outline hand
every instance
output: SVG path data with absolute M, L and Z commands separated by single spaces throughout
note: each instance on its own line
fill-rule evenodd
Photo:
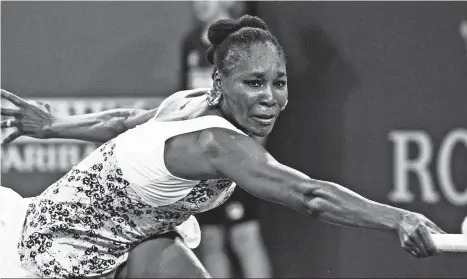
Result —
M 422 258 L 440 254 L 440 251 L 436 247 L 431 237 L 431 234 L 445 234 L 445 232 L 423 215 L 416 213 L 409 213 L 404 215 L 398 227 L 398 233 L 401 245 L 401 247 L 413 256 L 418 258 Z
M 49 105 L 44 103 L 24 100 L 14 94 L 2 89 L 1 92 L 1 98 L 9 101 L 18 108 L 12 109 L 4 108 L 2 104 L 1 111 L 1 115 L 12 117 L 11 119 L 1 121 L 1 129 L 14 127 L 15 131 L 9 135 L 2 141 L 2 145 L 10 142 L 23 135 L 30 136 L 36 138 L 46 138 L 46 128 L 52 123 L 55 118 L 50 109 Z

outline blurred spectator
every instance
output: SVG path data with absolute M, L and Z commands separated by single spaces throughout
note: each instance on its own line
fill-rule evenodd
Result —
M 259 200 L 237 187 L 232 196 L 225 204 L 215 209 L 197 216 L 201 226 L 202 234 L 202 241 L 197 252 L 202 262 L 213 277 L 218 278 L 227 278 L 234 277 L 232 260 L 237 260 L 244 278 L 271 278 L 271 269 L 268 256 L 261 236 L 260 225 L 258 220 Z M 208 27 L 211 23 L 224 18 L 237 17 L 248 12 L 248 6 L 252 2 L 226 1 L 194 1 L 193 9 L 197 24 L 183 41 L 182 52 L 181 90 L 203 87 L 212 87 L 211 75 L 213 70 L 212 65 L 206 60 L 206 52 L 209 46 L 207 35 Z M 233 252 L 233 258 L 229 252 Z
M 465 42 L 466 52 L 467 50 L 467 20 L 463 20 L 461 23 L 460 27 L 460 31 L 461 35 L 463 38 Z

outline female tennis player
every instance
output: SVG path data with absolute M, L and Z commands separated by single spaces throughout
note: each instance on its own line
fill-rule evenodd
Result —
M 4 141 L 8 142 L 21 135 L 43 138 L 57 137 L 106 142 L 41 194 L 30 201 L 19 231 L 19 246 L 13 251 L 1 251 L 12 256 L 18 254 L 22 269 L 34 275 L 45 277 L 210 277 L 186 244 L 191 238 L 182 227 L 193 214 L 211 209 L 224 202 L 237 184 L 254 195 L 266 200 L 287 206 L 301 213 L 333 224 L 385 231 L 398 235 L 402 247 L 417 258 L 439 254 L 429 234 L 444 232 L 423 215 L 371 201 L 337 184 L 314 179 L 275 160 L 256 140 L 270 133 L 279 114 L 286 107 L 288 94 L 285 57 L 282 48 L 262 20 L 256 17 L 245 16 L 237 20 L 220 20 L 209 28 L 209 39 L 212 45 L 207 55 L 214 67 L 213 88 L 179 92 L 166 99 L 157 110 L 115 110 L 60 119 L 53 116 L 48 107 L 25 101 L 13 94 L 2 90 L 2 96 L 16 105 L 17 109 L 2 109 L 2 115 L 14 117 L 1 123 L 1 128 L 15 126 L 17 130 Z

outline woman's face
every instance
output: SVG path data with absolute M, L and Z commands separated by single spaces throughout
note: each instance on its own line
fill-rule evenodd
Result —
M 271 132 L 275 122 L 281 110 L 285 107 L 288 97 L 286 69 L 286 63 L 282 53 L 278 51 L 277 47 L 271 43 L 255 43 L 255 44 L 235 50 L 232 55 L 228 54 L 227 55 L 229 61 L 225 64 L 228 68 L 226 75 L 220 74 L 219 78 L 214 80 L 214 87 L 222 92 L 223 96 L 221 107 L 224 114 L 245 132 L 262 137 L 267 135 Z

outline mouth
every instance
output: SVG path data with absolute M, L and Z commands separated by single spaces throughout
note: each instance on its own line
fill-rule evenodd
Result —
M 275 119 L 275 115 L 273 114 L 262 114 L 260 115 L 252 115 L 254 116 L 250 117 L 260 124 L 265 126 L 269 125 L 273 123 Z

